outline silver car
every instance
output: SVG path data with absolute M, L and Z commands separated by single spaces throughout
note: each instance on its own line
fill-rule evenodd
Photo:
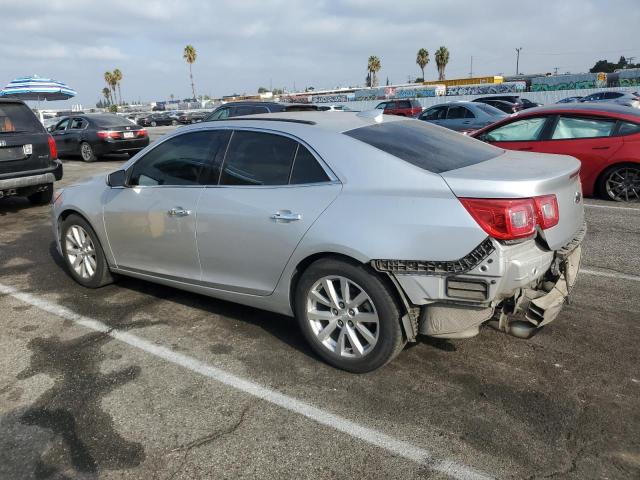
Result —
M 110 283 L 114 274 L 127 275 L 295 317 L 315 352 L 332 365 L 353 372 L 368 372 L 387 363 L 420 334 L 443 338 L 463 338 L 477 335 L 481 325 L 493 319 L 497 328 L 527 338 L 556 317 L 577 275 L 583 232 L 583 205 L 578 173 L 581 164 L 571 157 L 506 151 L 425 122 L 371 112 L 331 115 L 320 112 L 284 112 L 210 122 L 182 128 L 144 149 L 114 173 L 89 179 L 56 193 L 51 213 L 57 246 L 73 279 L 91 289 Z
M 490 105 L 483 103 L 463 101 L 456 101 L 436 105 L 429 108 L 419 115 L 418 119 L 432 123 L 453 130 L 463 132 L 471 132 L 482 128 L 505 118 L 507 114 L 500 110 Z
M 603 92 L 598 92 L 582 97 L 578 102 L 603 102 L 619 104 L 636 108 L 640 108 L 640 95 L 636 92 L 633 93 L 609 91 L 601 91 Z

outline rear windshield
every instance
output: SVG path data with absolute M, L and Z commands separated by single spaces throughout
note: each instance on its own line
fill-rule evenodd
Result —
M 26 105 L 18 103 L 0 103 L 0 133 L 23 132 L 41 132 L 43 127 L 35 115 Z
M 422 121 L 408 120 L 376 124 L 344 132 L 348 136 L 361 141 L 428 171 L 435 173 L 440 173 L 476 164 L 493 158 L 501 154 L 502 150 L 454 131 L 436 127 Z
M 116 115 L 108 114 L 100 115 L 91 118 L 96 125 L 102 127 L 122 126 L 131 124 L 135 125 L 136 124 L 125 117 L 121 117 Z
M 506 116 L 506 113 L 490 105 L 483 103 L 477 103 L 477 108 L 488 114 L 493 116 L 504 117 Z

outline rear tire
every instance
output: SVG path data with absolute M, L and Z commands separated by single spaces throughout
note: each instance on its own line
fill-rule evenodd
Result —
M 112 283 L 114 279 L 109 269 L 104 253 L 97 235 L 88 222 L 77 214 L 70 214 L 62 223 L 60 231 L 61 235 L 60 239 L 63 259 L 69 273 L 76 282 L 88 288 L 98 288 Z
M 53 195 L 53 183 L 46 184 L 46 189 L 35 193 L 28 196 L 27 197 L 30 203 L 34 205 L 45 205 L 50 203 L 52 199 Z
M 80 153 L 83 161 L 86 162 L 93 162 L 97 160 L 97 157 L 91 145 L 87 142 L 82 142 L 80 145 Z
M 603 198 L 620 202 L 640 202 L 640 164 L 627 163 L 613 166 L 606 170 L 601 176 L 597 186 L 598 192 Z
M 156 127 L 157 125 L 158 124 L 154 121 L 152 121 L 150 125 L 152 127 Z
M 385 365 L 398 355 L 405 345 L 400 323 L 401 311 L 392 291 L 368 267 L 332 258 L 325 258 L 315 262 L 304 271 L 297 286 L 295 294 L 295 314 L 303 334 L 314 351 L 325 361 L 335 367 L 354 373 L 370 372 Z
M 174 126 L 178 125 L 178 121 L 176 120 L 172 120 L 171 125 Z

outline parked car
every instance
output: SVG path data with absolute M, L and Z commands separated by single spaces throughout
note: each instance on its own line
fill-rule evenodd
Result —
M 601 102 L 612 103 L 636 108 L 640 108 L 640 95 L 636 92 L 632 93 L 620 92 L 605 91 L 601 92 L 597 92 L 583 97 L 579 102 Z
M 303 111 L 318 111 L 318 105 L 312 104 L 288 103 L 257 101 L 240 101 L 236 102 L 230 102 L 220 106 L 208 115 L 204 121 L 218 120 L 247 115 L 265 113 Z
M 342 105 L 318 105 L 318 110 L 323 111 L 346 111 L 344 106 Z
M 640 201 L 640 111 L 609 103 L 574 103 L 561 105 L 552 105 L 525 111 L 474 133 L 474 137 L 506 149 L 570 155 L 579 159 L 582 164 L 580 175 L 585 195 L 598 195 L 618 201 Z
M 518 95 L 492 95 L 475 99 L 474 102 L 481 102 L 486 103 L 490 100 L 494 101 L 496 100 L 508 102 L 516 105 L 518 110 L 522 110 L 537 107 L 542 105 L 539 103 L 533 102 L 528 99 L 521 97 Z
M 151 148 L 105 178 L 95 178 L 64 189 L 53 205 L 52 216 L 56 244 L 73 279 L 92 289 L 113 281 L 113 274 L 129 275 L 296 317 L 303 334 L 317 354 L 332 365 L 354 372 L 372 371 L 394 358 L 419 333 L 442 338 L 465 338 L 478 334 L 479 326 L 498 312 L 503 312 L 502 328 L 526 338 L 556 317 L 576 277 L 583 229 L 583 208 L 578 177 L 579 162 L 571 157 L 509 152 L 425 122 L 369 112 L 330 115 L 324 112 L 300 112 L 243 117 L 183 127 L 155 143 Z
M 59 156 L 78 155 L 86 162 L 93 162 L 105 154 L 118 153 L 126 153 L 133 156 L 149 144 L 149 139 L 146 129 L 140 127 L 126 118 L 118 115 L 106 113 L 102 114 L 94 114 L 76 115 L 64 118 L 49 130 L 54 138 Z
M 62 164 L 57 158 L 56 144 L 35 115 L 23 101 L 8 99 L 0 99 L 0 198 L 11 196 L 25 196 L 33 204 L 48 204 L 52 198 L 54 181 L 61 179 L 63 174 Z
M 137 124 L 141 126 L 153 127 L 158 126 L 178 125 L 177 119 L 174 119 L 167 111 L 162 113 L 154 113 L 144 116 L 137 118 Z
M 414 99 L 409 99 L 407 100 L 391 100 L 379 103 L 376 107 L 376 109 L 383 110 L 384 114 L 411 117 L 417 117 L 423 110 L 422 106 L 418 100 Z
M 432 123 L 453 130 L 466 133 L 482 128 L 506 117 L 506 114 L 500 110 L 487 104 L 470 102 L 449 102 L 432 106 L 419 115 L 418 119 Z
M 194 112 L 186 112 L 181 115 L 177 119 L 177 121 L 182 124 L 188 124 L 199 123 L 203 121 L 211 112 L 199 111 Z
M 557 104 L 568 103 L 575 103 L 580 102 L 583 97 L 581 96 L 570 96 L 572 97 L 567 97 L 556 102 Z
M 522 109 L 522 105 L 517 103 L 509 102 L 504 100 L 484 99 L 476 99 L 472 102 L 479 103 L 489 105 L 507 114 L 511 114 L 516 113 Z

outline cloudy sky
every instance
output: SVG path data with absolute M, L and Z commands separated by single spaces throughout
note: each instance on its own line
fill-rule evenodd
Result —
M 474 76 L 515 73 L 515 47 L 521 47 L 520 70 L 525 73 L 560 71 L 584 72 L 602 57 L 616 61 L 620 55 L 640 57 L 640 38 L 634 34 L 640 24 L 639 0 L 547 0 L 525 1 L 501 0 L 230 0 L 226 1 L 202 0 L 0 0 L 0 84 L 4 85 L 16 76 L 36 74 L 62 80 L 78 90 L 77 101 L 90 105 L 100 99 L 104 72 L 118 67 L 123 73 L 122 94 L 125 99 L 162 100 L 172 94 L 183 99 L 191 94 L 187 66 L 181 56 L 185 44 L 195 45 L 198 56 L 193 68 L 197 94 L 222 95 L 256 91 L 259 86 L 328 88 L 363 84 L 369 54 L 381 57 L 380 80 L 398 83 L 420 74 L 414 58 L 419 47 L 427 48 L 431 54 L 442 44 L 449 48 L 451 58 L 447 70 L 447 78 L 468 77 L 472 55 Z M 426 70 L 427 80 L 437 77 L 433 57 Z

